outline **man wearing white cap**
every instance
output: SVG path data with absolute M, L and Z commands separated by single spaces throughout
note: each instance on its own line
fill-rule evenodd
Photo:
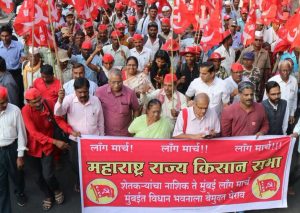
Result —
M 163 6 L 162 9 L 162 18 L 170 18 L 172 13 L 172 11 L 170 7 L 168 6 Z
M 72 78 L 72 68 L 73 66 L 67 53 L 67 50 L 62 49 L 58 49 L 58 58 L 60 69 L 59 68 L 57 64 L 55 66 L 55 76 L 58 77 L 60 76 L 59 70 L 61 70 L 63 76 L 63 81 L 66 82 L 70 81 Z
M 230 0 L 226 0 L 224 3 L 224 7 L 222 13 L 222 21 L 225 15 L 229 15 L 231 19 L 235 20 L 237 19 L 236 15 L 232 10 L 232 6 Z
M 29 49 L 28 60 L 24 61 L 22 65 L 22 71 L 23 77 L 24 89 L 26 90 L 32 86 L 35 79 L 39 78 L 41 77 L 40 68 L 42 64 L 42 61 L 41 56 L 39 52 L 39 49 L 35 47 L 30 47 Z
M 264 91 L 264 85 L 270 77 L 271 65 L 270 61 L 269 54 L 266 50 L 262 48 L 263 40 L 263 33 L 260 31 L 255 31 L 255 41 L 248 47 L 243 50 L 239 59 L 239 61 L 241 64 L 243 59 L 242 56 L 247 52 L 253 52 L 255 55 L 253 66 L 259 68 L 261 72 L 261 79 L 260 90 L 258 91 Z M 263 94 L 259 94 L 259 102 L 262 98 Z

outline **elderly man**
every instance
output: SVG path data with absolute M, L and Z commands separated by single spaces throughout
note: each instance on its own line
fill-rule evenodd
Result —
M 279 71 L 279 75 L 277 75 L 269 79 L 269 81 L 273 81 L 277 82 L 280 86 L 281 90 L 281 98 L 287 101 L 287 104 L 289 108 L 289 124 L 292 124 L 291 125 L 295 123 L 295 112 L 297 108 L 298 88 L 298 86 L 297 79 L 293 76 L 291 74 L 293 68 L 291 63 L 287 60 L 282 60 L 284 61 L 280 61 L 278 67 Z M 267 97 L 265 93 L 264 98 L 265 100 Z
M 231 76 L 225 79 L 224 81 L 228 91 L 230 95 L 230 103 L 235 103 L 239 102 L 240 99 L 238 89 L 238 84 L 241 82 L 245 81 L 249 81 L 249 79 L 247 77 L 243 76 L 244 69 L 242 65 L 239 63 L 234 63 L 231 68 Z
M 59 80 L 54 77 L 54 74 L 53 69 L 51 65 L 45 64 L 47 65 L 42 65 L 40 70 L 41 76 L 41 77 L 36 79 L 33 83 L 33 87 L 37 89 L 41 92 L 42 97 L 48 101 L 49 101 L 53 102 L 53 106 L 56 102 L 58 97 L 58 92 L 60 89 L 61 85 Z
M 179 139 L 200 139 L 216 137 L 220 132 L 220 122 L 218 116 L 215 111 L 208 107 L 210 101 L 208 95 L 204 93 L 199 93 L 194 100 L 193 106 L 184 109 L 180 112 L 176 122 L 175 127 L 173 134 L 173 137 Z
M 217 113 L 219 115 L 220 115 L 223 108 L 223 106 L 227 106 L 230 100 L 230 97 L 225 84 L 224 81 L 215 76 L 214 67 L 212 63 L 213 62 L 206 62 L 200 65 L 200 77 L 193 80 L 190 85 L 186 93 L 186 95 L 190 101 L 192 97 L 200 93 L 206 93 L 211 101 L 209 104 L 209 108 L 213 108 Z
M 0 56 L 0 85 L 1 85 L 7 88 L 8 92 L 8 99 L 9 103 L 13 104 L 19 107 L 21 107 L 21 105 L 19 102 L 19 90 L 17 85 L 11 74 L 8 71 L 7 72 L 5 59 Z
M 108 84 L 100 87 L 96 90 L 95 96 L 97 96 L 101 102 L 103 109 L 104 116 L 105 122 L 105 134 L 109 136 L 129 136 L 128 128 L 133 118 L 139 116 L 139 105 L 138 100 L 134 91 L 123 85 L 122 77 L 122 73 L 118 70 L 112 69 L 110 73 L 109 80 Z
M 75 91 L 74 86 L 74 82 L 76 79 L 85 77 L 85 68 L 82 64 L 78 63 L 75 63 L 73 66 L 72 71 L 72 75 L 73 79 L 67 82 L 63 85 L 64 91 L 65 89 L 65 94 L 68 95 L 73 94 Z M 88 80 L 89 82 L 89 94 L 93 96 L 97 88 L 97 84 L 95 82 Z
M 287 106 L 287 101 L 282 99 L 281 98 L 281 90 L 280 86 L 277 82 L 273 81 L 269 81 L 266 85 L 266 92 L 268 99 L 264 100 L 262 103 L 264 107 L 268 117 L 269 123 L 271 124 L 269 127 L 268 135 L 285 135 L 287 130 L 288 124 L 289 114 L 289 110 Z
M 62 49 L 59 49 L 58 52 L 58 57 L 59 65 L 55 64 L 55 75 L 57 78 L 60 74 L 59 75 L 59 70 L 61 70 L 64 83 L 72 79 L 72 64 L 66 50 Z M 59 69 L 58 65 L 59 66 L 61 67 Z
M 23 159 L 26 148 L 27 140 L 25 127 L 21 113 L 18 107 L 12 104 L 8 103 L 8 92 L 6 88 L 0 85 L 0 127 L 1 131 L 0 138 L 0 202 L 0 212 L 7 213 L 12 212 L 11 207 L 10 195 L 9 190 L 9 182 L 8 175 L 13 181 L 16 188 L 15 193 L 17 200 L 17 205 L 24 206 L 26 201 L 26 197 L 24 193 L 24 187 L 25 185 L 23 171 L 24 161 Z
M 222 113 L 221 122 L 221 133 L 222 137 L 237 136 L 256 135 L 256 137 L 267 134 L 269 129 L 269 124 L 267 116 L 263 106 L 261 104 L 254 102 L 254 86 L 250 81 L 241 82 L 238 86 L 238 89 L 240 98 L 240 102 L 231 105 L 225 108 Z
M 49 102 L 43 100 L 40 92 L 36 88 L 32 88 L 26 91 L 25 96 L 27 103 L 22 109 L 22 113 L 28 137 L 28 161 L 32 169 L 32 174 L 41 191 L 43 192 L 45 197 L 42 203 L 43 210 L 49 210 L 53 205 L 54 200 L 58 204 L 62 204 L 64 201 L 64 195 L 60 188 L 54 173 L 53 159 L 54 147 L 55 146 L 60 149 L 64 150 L 69 149 L 69 145 L 63 141 L 58 140 L 53 138 L 54 128 L 57 124 L 65 132 L 76 136 L 77 134 L 61 117 L 53 116 L 53 110 L 54 106 Z
M 96 83 L 97 83 L 97 71 L 96 67 L 100 67 L 101 65 L 101 58 L 96 54 L 91 54 L 92 52 L 92 43 L 89 41 L 85 41 L 82 43 L 81 50 L 81 54 L 79 55 L 72 55 L 71 60 L 74 63 L 80 63 L 84 65 L 85 67 L 85 77 L 90 80 Z M 95 66 L 88 66 L 87 63 L 86 63 L 91 56 L 92 60 L 91 64 Z
M 20 105 L 23 106 L 24 100 L 23 94 L 24 92 L 24 87 L 22 74 L 21 65 L 20 61 L 23 60 L 24 54 L 24 48 L 22 44 L 20 42 L 12 40 L 12 28 L 8 26 L 2 26 L 0 30 L 0 56 L 5 59 L 7 71 L 10 72 L 18 86 L 19 102 Z
M 176 75 L 172 74 L 166 74 L 164 78 L 163 84 L 163 88 L 162 89 L 158 89 L 150 93 L 147 97 L 148 100 L 154 99 L 158 99 L 161 103 L 162 105 L 162 114 L 166 117 L 170 118 L 171 121 L 175 124 L 176 119 L 180 111 L 187 106 L 187 102 L 186 98 L 183 94 L 176 90 L 176 85 L 177 79 Z
M 100 102 L 98 98 L 94 96 L 89 96 L 89 82 L 86 78 L 78 77 L 74 82 L 75 94 L 73 93 L 65 97 L 65 93 L 62 88 L 59 92 L 59 96 L 58 100 L 55 105 L 54 114 L 60 116 L 67 115 L 68 123 L 78 134 L 76 135 L 79 136 L 82 134 L 91 135 L 104 135 L 104 121 L 102 107 Z M 70 158 L 72 165 L 73 169 L 77 175 L 77 179 L 74 188 L 77 191 L 79 191 L 79 179 L 78 156 L 78 152 L 77 147 L 76 138 L 70 135 L 70 147 L 71 145 L 70 154 Z
M 271 66 L 269 54 L 266 50 L 262 48 L 263 42 L 263 35 L 261 31 L 256 31 L 255 34 L 255 41 L 248 47 L 243 50 L 239 59 L 239 62 L 243 64 L 243 59 L 244 53 L 249 52 L 253 52 L 255 56 L 253 66 L 259 68 L 261 77 L 260 86 L 259 92 L 260 91 L 264 91 L 264 85 L 267 81 L 269 79 L 271 70 Z M 258 95 L 260 96 L 258 101 L 262 100 L 263 94 L 262 92 Z

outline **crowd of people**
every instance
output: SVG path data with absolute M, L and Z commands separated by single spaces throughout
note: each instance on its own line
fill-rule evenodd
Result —
M 57 52 L 45 47 L 25 46 L 23 38 L 16 35 L 12 26 L 8 25 L 2 26 L 0 30 L 0 202 L 0 213 L 11 213 L 11 207 L 8 177 L 12 179 L 18 206 L 24 206 L 27 201 L 24 180 L 24 159 L 32 167 L 34 179 L 44 195 L 41 208 L 47 212 L 55 203 L 59 205 L 64 202 L 64 195 L 55 176 L 54 165 L 58 165 L 63 150 L 67 150 L 72 168 L 77 177 L 74 186 L 74 192 L 80 192 L 77 141 L 83 135 L 112 136 L 169 139 L 191 139 L 196 140 L 235 136 L 290 135 L 296 138 L 300 135 L 300 122 L 297 122 L 298 96 L 298 51 L 273 53 L 274 47 L 278 41 L 277 30 L 284 25 L 286 20 L 274 19 L 269 26 L 264 26 L 258 17 L 256 24 L 255 40 L 247 47 L 242 44 L 241 36 L 250 8 L 239 8 L 240 0 L 224 1 L 222 13 L 223 33 L 222 42 L 207 52 L 203 51 L 201 40 L 203 29 L 194 29 L 192 25 L 179 35 L 173 32 L 171 23 L 172 7 L 164 6 L 159 14 L 157 4 L 148 5 L 144 0 L 136 0 L 135 8 L 130 8 L 120 2 L 110 1 L 109 9 L 101 9 L 97 20 L 85 21 L 78 18 L 73 6 L 61 0 L 55 4 L 62 16 L 59 22 L 54 23 Z M 295 194 L 293 187 L 298 178 L 292 169 L 289 186 L 289 194 Z M 295 151 L 292 166 L 297 163 L 297 155 Z

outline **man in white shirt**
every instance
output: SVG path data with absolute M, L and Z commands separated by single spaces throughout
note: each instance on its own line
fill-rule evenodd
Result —
M 210 101 L 209 104 L 209 108 L 210 108 L 216 111 L 218 115 L 220 115 L 223 108 L 223 106 L 227 106 L 230 100 L 230 97 L 225 85 L 224 81 L 215 76 L 214 67 L 212 62 L 204 62 L 204 63 L 200 65 L 200 77 L 193 80 L 190 85 L 186 93 L 186 96 L 190 99 L 196 95 L 200 93 L 206 93 L 209 97 Z
M 223 57 L 225 57 L 225 60 L 222 61 L 221 66 L 223 66 L 226 70 L 229 75 L 231 66 L 235 61 L 235 52 L 232 46 L 233 42 L 232 36 L 230 30 L 228 30 L 223 33 L 223 38 L 222 45 L 213 52 L 217 52 Z
M 68 95 L 72 94 L 75 92 L 74 85 L 74 81 L 79 78 L 83 78 L 85 75 L 85 69 L 83 65 L 79 63 L 75 63 L 72 68 L 72 75 L 73 79 L 65 83 L 64 83 L 63 87 L 65 91 L 65 94 Z M 88 80 L 90 84 L 89 90 L 89 94 L 93 96 L 98 86 L 97 85 L 95 82 Z
M 216 112 L 208 107 L 210 101 L 208 95 L 204 93 L 199 93 L 195 98 L 194 102 L 192 107 L 187 107 L 189 108 L 184 109 L 180 112 L 176 122 L 175 127 L 173 134 L 173 137 L 179 139 L 199 139 L 210 138 L 218 136 L 220 132 L 220 121 Z
M 161 48 L 163 42 L 161 37 L 159 36 L 158 35 L 158 25 L 154 22 L 150 22 L 148 25 L 148 35 L 146 36 L 144 36 L 144 47 L 145 47 L 151 50 L 151 58 L 155 59 L 154 58 L 155 53 Z
M 15 194 L 17 198 L 17 204 L 20 206 L 25 206 L 26 198 L 24 194 L 24 188 L 25 186 L 23 170 L 24 162 L 24 152 L 26 149 L 27 139 L 25 126 L 23 120 L 20 109 L 16 106 L 8 103 L 8 90 L 4 87 L 0 86 L 0 154 L 0 212 L 12 212 L 11 207 L 10 195 L 9 188 L 8 176 L 12 179 L 15 187 Z
M 143 39 L 142 35 L 138 34 L 134 34 L 133 38 L 134 46 L 135 46 L 134 48 L 130 50 L 130 56 L 135 56 L 138 60 L 138 71 L 142 72 L 144 69 L 145 65 L 149 64 L 153 59 L 151 56 L 151 50 L 143 46 Z
M 143 34 L 143 35 L 147 35 L 148 33 L 148 24 L 152 22 L 155 22 L 158 26 L 158 30 L 160 34 L 161 30 L 161 23 L 158 17 L 157 18 L 158 10 L 157 5 L 153 4 L 149 6 L 149 11 L 148 16 L 145 17 L 139 20 L 137 27 L 137 32 Z
M 130 52 L 127 46 L 122 45 L 121 46 L 119 42 L 120 40 L 120 32 L 118 31 L 113 31 L 111 34 L 111 40 L 112 44 L 111 45 L 107 45 L 103 47 L 103 53 L 106 54 L 111 54 L 114 58 L 114 66 L 119 66 L 124 67 L 126 63 L 126 59 L 130 56 Z
M 297 108 L 297 101 L 298 85 L 297 80 L 294 76 L 290 75 L 292 71 L 293 67 L 291 63 L 287 60 L 282 60 L 284 61 L 280 61 L 278 67 L 279 71 L 279 75 L 277 75 L 269 79 L 268 81 L 273 81 L 277 82 L 280 86 L 281 92 L 281 98 L 287 101 L 287 104 L 289 108 L 289 124 L 294 124 L 295 120 L 295 112 Z M 264 100 L 268 98 L 265 92 L 264 96 Z
M 249 79 L 247 77 L 243 76 L 244 69 L 242 65 L 239 63 L 234 63 L 231 68 L 231 76 L 230 76 L 224 80 L 225 84 L 229 94 L 230 94 L 230 103 L 235 103 L 240 101 L 240 99 L 238 89 L 238 84 L 241 82 L 245 81 L 249 81 Z
M 276 45 L 279 41 L 279 36 L 277 34 L 278 29 L 279 31 L 280 24 L 279 20 L 275 19 L 272 22 L 271 28 L 270 26 L 266 31 L 265 29 L 263 36 L 263 40 L 271 45 L 271 51 L 273 52 Z

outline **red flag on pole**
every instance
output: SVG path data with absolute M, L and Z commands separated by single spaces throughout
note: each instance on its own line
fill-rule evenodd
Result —
M 0 7 L 4 12 L 8 14 L 12 12 L 13 12 L 14 8 L 14 4 L 12 0 L 0 0 Z
M 254 40 L 255 38 L 256 20 L 256 11 L 257 7 L 255 4 L 250 10 L 248 16 L 244 29 L 243 33 L 242 34 L 242 40 L 243 44 L 245 47 L 250 45 Z

